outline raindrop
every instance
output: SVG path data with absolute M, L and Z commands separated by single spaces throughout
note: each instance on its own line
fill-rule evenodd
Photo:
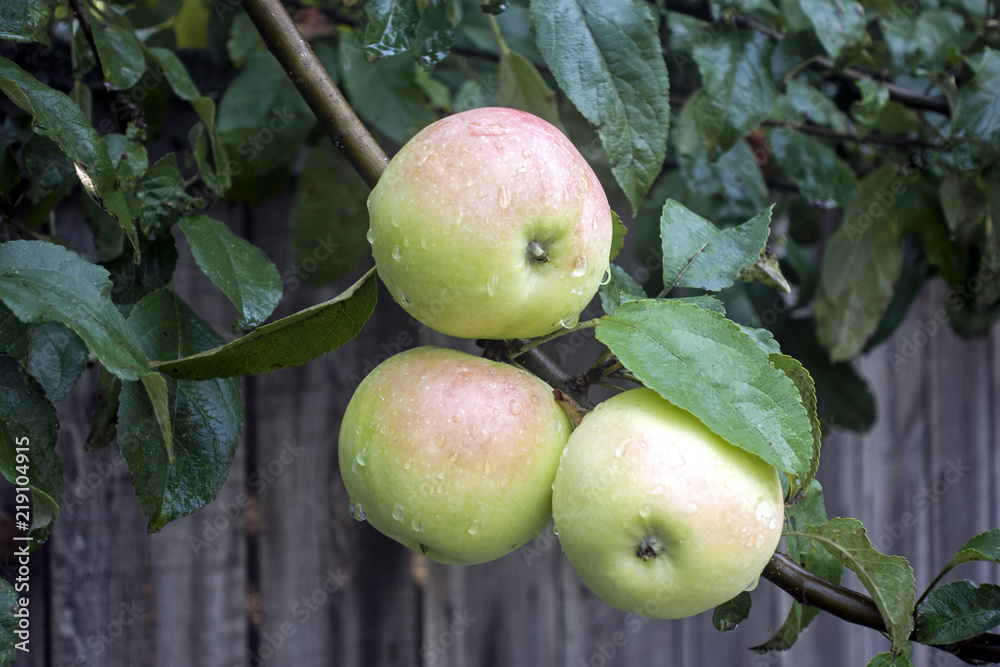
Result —
M 499 276 L 493 275 L 487 283 L 487 292 L 489 296 L 495 296 L 499 280 Z
M 525 159 L 530 158 L 532 154 L 531 150 L 529 148 L 525 148 L 522 150 L 522 154 Z
M 366 205 L 368 210 L 372 210 L 371 209 L 373 205 L 373 202 L 370 196 L 369 196 L 367 200 Z
M 620 458 L 624 455 L 628 448 L 632 438 L 627 438 L 626 440 L 618 444 L 614 452 L 616 458 Z
M 747 591 L 753 591 L 757 586 L 759 582 L 759 579 L 755 579 L 744 589 Z
M 484 466 L 483 471 L 485 476 L 489 476 L 491 471 L 491 464 L 489 460 L 484 461 Z
M 456 413 L 451 419 L 452 422 L 457 423 L 462 423 L 463 419 L 461 413 Z
M 373 231 L 370 227 L 366 234 L 367 242 L 368 240 L 369 244 L 373 244 L 374 242 L 374 236 Z
M 422 525 L 420 521 L 415 518 L 411 520 L 411 528 L 416 532 L 422 531 Z
M 511 194 L 507 186 L 501 185 L 498 190 L 498 203 L 501 210 L 505 210 L 511 205 Z
M 691 502 L 689 506 L 690 511 L 694 512 L 698 510 L 698 504 L 694 502 Z
M 367 451 L 363 448 L 356 454 L 355 459 L 358 465 L 363 466 L 366 464 L 367 458 Z
M 458 452 L 456 451 L 451 455 L 450 460 L 450 461 L 455 462 L 458 458 Z
M 444 447 L 447 442 L 446 436 L 442 433 L 438 433 L 435 437 L 436 444 L 440 447 Z
M 647 518 L 651 515 L 652 509 L 652 504 L 646 503 L 641 507 L 639 511 L 639 515 L 643 518 Z
M 587 260 L 585 256 L 580 256 L 576 259 L 571 275 L 573 277 L 579 277 L 583 276 L 586 272 L 587 264 Z
M 360 503 L 350 503 L 349 508 L 349 513 L 351 517 L 358 521 L 363 521 L 366 519 L 366 515 Z
M 765 520 L 769 517 L 774 517 L 774 512 L 770 504 L 764 499 L 762 498 L 758 500 L 755 510 L 757 518 L 761 520 Z
M 392 511 L 392 516 L 394 520 L 398 521 L 402 521 L 404 514 L 404 510 L 401 504 L 396 503 Z
M 560 321 L 560 326 L 567 329 L 570 329 L 577 325 L 579 321 L 579 316 L 571 316 L 573 317 L 568 317 Z
M 471 524 L 468 526 L 467 531 L 470 535 L 474 535 L 478 532 L 479 528 L 479 524 L 478 520 L 473 520 Z
M 535 405 L 539 405 L 540 401 L 539 397 L 535 394 L 532 394 L 530 398 L 531 402 Z
M 402 255 L 401 250 L 399 245 L 395 245 L 392 252 L 392 257 L 397 260 L 401 259 Z
M 404 470 L 409 470 L 412 466 L 412 458 L 408 458 L 406 462 L 403 463 L 403 466 Z
M 399 296 L 399 302 L 402 306 L 406 307 L 412 305 L 412 304 L 406 296 L 402 293 L 400 293 Z
M 651 489 L 651 493 L 654 495 L 662 495 L 666 491 L 666 487 L 661 484 L 655 484 Z
M 520 402 L 516 399 L 511 399 L 509 405 L 510 412 L 514 415 L 519 415 L 522 409 Z
M 439 471 L 436 476 L 438 479 L 442 479 L 446 476 L 445 475 L 444 471 Z
M 777 525 L 778 521 L 776 516 L 772 513 L 772 514 L 768 523 L 768 528 L 772 530 L 777 527 Z
M 604 286 L 610 283 L 612 275 L 610 269 L 607 269 L 605 272 L 600 285 Z
M 558 537 L 559 533 L 558 527 L 554 525 L 553 526 L 553 535 L 557 537 Z

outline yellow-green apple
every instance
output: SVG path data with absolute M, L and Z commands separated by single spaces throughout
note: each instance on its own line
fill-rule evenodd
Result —
M 782 491 L 777 471 L 761 459 L 723 440 L 689 412 L 674 406 L 649 388 L 638 388 L 614 396 L 586 415 L 567 443 L 553 486 L 553 518 L 562 550 L 588 587 L 605 602 L 624 610 L 654 618 L 680 618 L 703 612 L 754 586 L 780 539 L 783 513 Z
M 366 518 L 377 530 L 441 563 L 476 564 L 504 556 L 539 534 L 551 517 L 551 486 L 571 427 L 567 416 L 543 381 L 518 368 L 449 349 L 422 347 L 399 353 L 381 364 L 361 382 L 346 409 L 340 433 L 339 458 L 341 476 L 350 497 L 355 518 Z
M 449 116 L 422 129 L 394 156 L 370 196 L 370 239 L 378 272 L 394 299 L 416 319 L 441 333 L 466 338 L 507 339 L 539 336 L 575 322 L 596 292 L 609 267 L 612 226 L 609 206 L 604 190 L 590 166 L 565 135 L 549 123 L 529 113 L 503 108 L 478 108 Z

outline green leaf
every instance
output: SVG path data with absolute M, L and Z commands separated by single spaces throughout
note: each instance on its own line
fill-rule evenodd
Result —
M 1000 624 L 1000 586 L 989 583 L 978 584 L 969 580 L 961 580 L 942 585 L 929 593 L 919 606 L 916 622 L 916 641 L 927 644 L 947 644 L 961 641 L 991 630 Z
M 663 279 L 665 288 L 675 287 L 692 287 L 710 291 L 718 291 L 731 286 L 743 270 L 755 264 L 768 239 L 771 207 L 741 225 L 721 230 L 674 200 L 668 199 L 664 206 L 661 221 L 661 232 L 663 256 Z
M 749 615 L 752 603 L 750 593 L 744 590 L 734 598 L 716 607 L 713 612 L 712 621 L 714 628 L 721 632 L 730 632 L 735 630 Z
M 218 106 L 215 128 L 230 160 L 228 167 L 230 177 L 246 179 L 262 175 L 291 160 L 296 154 L 315 124 L 315 117 L 277 60 L 268 52 L 254 52 L 247 60 L 246 66 L 226 89 Z M 227 166 L 216 162 L 217 169 Z
M 195 380 L 256 374 L 299 365 L 339 347 L 355 337 L 373 312 L 376 300 L 377 288 L 373 269 L 347 290 L 333 299 L 258 328 L 246 336 L 230 343 L 195 355 L 156 365 L 158 370 L 172 377 Z
M 809 470 L 812 444 L 809 419 L 796 388 L 787 376 L 768 362 L 767 353 L 735 323 L 718 313 L 673 299 L 636 301 L 622 304 L 613 315 L 598 319 L 596 334 L 637 378 L 675 405 L 690 412 L 727 441 L 757 456 L 782 471 L 805 477 Z
M 368 62 L 349 30 L 342 28 L 338 44 L 338 57 L 345 93 L 354 109 L 362 119 L 397 144 L 402 145 L 421 129 L 437 119 L 436 113 L 426 105 L 426 94 L 416 82 L 416 67 L 412 59 L 404 55 L 382 58 L 373 62 Z
M 669 120 L 669 81 L 654 18 L 650 9 L 631 0 L 531 0 L 530 19 L 535 31 L 536 41 L 559 86 L 585 118 L 596 128 L 612 165 L 612 172 L 635 211 L 660 172 L 666 154 Z
M 367 197 L 368 189 L 340 151 L 327 141 L 322 141 L 310 150 L 298 179 L 292 201 L 291 220 L 291 239 L 293 260 L 296 278 L 315 284 L 329 283 L 354 269 L 363 258 L 371 256 L 371 247 L 365 238 L 368 228 Z
M 954 136 L 969 149 L 973 158 L 983 163 L 995 159 L 1000 153 L 1000 97 L 995 93 L 1000 87 L 1000 51 L 993 49 L 985 49 L 982 53 L 969 57 L 968 64 L 975 72 L 975 76 L 958 90 L 952 122 Z
M 410 52 L 425 69 L 431 69 L 448 55 L 454 38 L 455 17 L 452 11 L 451 3 L 446 0 L 370 0 L 364 5 L 369 21 L 365 34 L 365 54 L 370 59 L 388 57 Z
M 785 355 L 771 353 L 768 358 L 771 364 L 780 370 L 793 381 L 800 395 L 801 401 L 807 412 L 811 426 L 812 446 L 809 471 L 807 475 L 795 480 L 789 495 L 793 499 L 800 489 L 809 488 L 818 470 L 822 443 L 822 431 L 817 408 L 817 400 L 814 380 L 802 364 L 795 358 Z
M 150 47 L 146 52 L 160 68 L 173 92 L 181 99 L 190 102 L 201 98 L 201 94 L 196 85 L 191 78 L 187 70 L 174 51 L 166 48 L 156 47 Z
M 897 655 L 891 652 L 882 652 L 877 654 L 867 663 L 867 667 L 913 667 L 912 663 L 909 657 L 904 653 Z
M 204 382 L 180 381 L 168 377 L 164 382 L 175 460 L 171 462 L 169 449 L 164 439 L 163 410 L 150 400 L 151 394 L 162 402 L 164 390 L 158 379 L 152 384 L 123 382 L 118 413 L 118 442 L 131 473 L 137 498 L 148 520 L 148 530 L 155 533 L 168 522 L 187 515 L 203 507 L 215 498 L 229 472 L 242 429 L 243 415 L 239 381 L 235 379 L 217 379 Z M 151 358 L 165 360 L 191 355 L 222 343 L 223 339 L 169 289 L 162 289 L 144 298 L 132 311 L 128 323 Z
M 812 30 L 788 31 L 777 43 L 772 53 L 770 65 L 773 81 L 784 83 L 790 87 L 797 82 L 792 77 L 819 57 L 823 55 L 824 48 Z
M 110 297 L 111 283 L 106 270 L 59 246 L 42 241 L 12 241 L 0 246 L 0 298 L 22 322 L 59 321 L 80 336 L 105 367 L 123 379 L 134 380 L 150 370 L 145 356 Z
M 851 47 L 863 40 L 865 36 L 866 22 L 864 9 L 859 3 L 852 0 L 840 0 L 836 3 L 825 0 L 797 0 L 803 13 L 813 26 L 817 37 L 831 57 L 836 59 L 845 48 Z
M 30 534 L 34 539 L 32 549 L 45 540 L 51 523 L 57 518 L 63 489 L 63 462 L 55 450 L 58 435 L 59 425 L 55 409 L 51 402 L 45 398 L 41 386 L 21 369 L 13 358 L 0 353 L 0 471 L 15 487 L 30 488 L 32 504 Z M 19 447 L 28 451 L 18 452 Z
M 840 560 L 832 555 L 814 541 L 789 534 L 785 539 L 789 557 L 809 571 L 835 584 L 840 584 L 844 568 Z M 763 644 L 751 648 L 751 650 L 762 653 L 787 650 L 793 646 L 801 633 L 821 613 L 818 608 L 793 602 L 785 621 L 775 634 Z M 822 487 L 818 481 L 812 480 L 805 495 L 794 504 L 786 507 L 786 527 L 788 531 L 795 531 L 799 528 L 826 523 L 827 519 Z
M 12 665 L 16 657 L 16 647 L 19 638 L 16 633 L 18 624 L 17 612 L 20 608 L 18 604 L 18 598 L 13 585 L 0 578 L 0 664 L 7 665 Z
M 869 174 L 862 182 L 859 198 L 847 207 L 840 226 L 828 241 L 823 256 L 820 284 L 815 303 L 815 317 L 819 342 L 828 349 L 832 362 L 854 358 L 874 333 L 891 301 L 902 266 L 902 244 L 896 233 L 896 194 L 906 187 L 904 178 L 888 165 Z
M 230 300 L 236 307 L 240 318 L 234 326 L 234 331 L 241 331 L 258 326 L 268 318 L 282 297 L 282 282 L 278 270 L 262 249 L 235 235 L 223 222 L 203 215 L 195 215 L 182 220 L 179 225 L 189 244 L 196 263 L 202 271 Z
M 972 538 L 962 547 L 948 564 L 947 569 L 952 569 L 964 563 L 975 561 L 983 561 L 1000 563 L 1000 528 L 981 533 Z
M 896 654 L 901 652 L 913 629 L 915 582 L 912 569 L 907 560 L 899 556 L 890 556 L 880 553 L 871 546 L 863 526 L 858 520 L 849 518 L 835 518 L 823 525 L 790 534 L 809 538 L 815 540 L 856 574 L 869 593 L 885 622 Z
M 148 156 L 145 146 L 134 138 L 130 136 L 119 134 L 108 134 L 101 137 L 106 147 L 111 161 L 116 171 L 121 186 L 133 186 L 138 181 L 148 168 Z
M 49 45 L 48 26 L 52 19 L 52 10 L 57 4 L 55 0 L 37 0 L 30 2 L 6 2 L 0 3 L 0 40 L 18 42 L 36 42 Z
M 27 173 L 39 187 L 49 190 L 70 190 L 78 181 L 73 163 L 53 141 L 41 136 L 34 136 L 22 147 L 22 160 Z
M 154 238 L 167 233 L 169 229 L 177 220 L 193 199 L 185 191 L 185 181 L 178 168 L 175 155 L 168 153 L 151 166 L 140 178 L 135 186 L 134 195 L 136 204 L 133 208 L 139 212 L 139 219 L 143 232 L 148 236 Z
M 624 268 L 614 264 L 610 264 L 610 278 L 609 282 L 600 286 L 599 293 L 603 309 L 606 314 L 611 315 L 623 302 L 648 298 L 641 285 L 630 276 Z
M 611 213 L 612 223 L 612 238 L 611 247 L 609 253 L 609 261 L 614 261 L 624 246 L 626 234 L 628 230 L 624 223 L 616 212 L 612 209 Z
M 102 367 L 99 374 L 97 400 L 91 420 L 85 447 L 85 451 L 96 451 L 110 444 L 117 434 L 117 417 L 122 381 Z
M 863 79 L 856 83 L 862 94 L 862 99 L 851 106 L 851 115 L 859 125 L 873 126 L 877 123 L 882 112 L 886 107 L 890 99 L 889 91 L 886 86 L 871 79 Z
M 121 191 L 116 188 L 116 174 L 105 145 L 78 105 L 66 95 L 43 84 L 8 59 L 0 56 L 0 90 L 16 105 L 34 117 L 33 129 L 35 133 L 50 138 L 74 161 L 79 179 L 88 195 L 117 221 L 128 236 L 138 257 L 138 245 L 134 221 Z
M 797 186 L 803 195 L 812 205 L 824 208 L 835 208 L 844 206 L 858 197 L 859 182 L 853 169 L 830 148 L 824 143 L 803 133 L 783 128 L 776 128 L 769 133 L 768 142 L 772 155 L 783 174 Z
M 728 26 L 720 31 L 717 38 L 701 42 L 692 51 L 702 77 L 703 89 L 697 105 L 698 127 L 707 143 L 709 157 L 716 157 L 727 150 L 760 125 L 774 106 L 778 94 L 772 81 L 769 68 L 772 46 L 768 36 L 758 32 L 741 30 Z
M 742 282 L 758 282 L 762 284 L 771 286 L 784 293 L 790 293 L 791 289 L 781 270 L 779 261 L 769 246 L 765 245 L 756 261 L 750 266 L 740 272 L 738 280 Z
M 768 329 L 752 327 L 740 324 L 741 330 L 749 336 L 757 345 L 762 350 L 770 355 L 776 355 L 780 354 L 780 348 L 772 333 Z
M 141 44 L 132 31 L 117 24 L 104 21 L 101 15 L 88 7 L 94 42 L 99 56 L 104 78 L 114 89 L 125 90 L 135 85 L 145 72 L 146 61 Z
M 47 399 L 54 402 L 68 394 L 78 381 L 86 366 L 88 355 L 88 350 L 82 340 L 66 326 L 57 322 L 47 322 L 36 325 L 29 325 L 27 338 L 28 352 L 26 370 L 42 384 Z
M 176 465 L 176 460 L 173 445 L 173 440 L 169 402 L 168 388 L 164 376 L 158 373 L 150 373 L 142 376 L 141 381 L 146 391 L 149 403 L 152 408 L 155 419 L 160 431 L 160 437 L 167 455 L 168 465 Z
M 123 315 L 127 316 L 133 306 L 145 296 L 169 284 L 172 279 L 178 258 L 174 237 L 168 233 L 147 244 L 143 251 L 139 265 L 132 261 L 131 256 L 124 253 L 115 258 L 100 264 L 109 271 L 112 283 L 111 298 L 119 308 Z
M 501 55 L 499 74 L 499 83 L 496 105 L 516 109 L 531 113 L 558 127 L 562 127 L 557 108 L 555 93 L 550 89 L 533 64 L 521 54 L 507 49 Z

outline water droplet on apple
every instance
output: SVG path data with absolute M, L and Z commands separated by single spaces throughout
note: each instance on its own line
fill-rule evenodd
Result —
M 558 537 L 559 533 L 558 527 L 554 525 L 553 526 L 553 535 L 557 537 Z
M 506 210 L 510 206 L 512 197 L 510 191 L 505 185 L 501 185 L 498 190 L 498 204 L 501 211 Z
M 570 329 L 577 325 L 579 321 L 579 316 L 574 316 L 566 318 L 560 321 L 560 326 L 567 329 Z
M 530 149 L 526 147 L 522 150 L 522 154 L 525 159 L 529 158 L 533 155 Z
M 586 272 L 587 266 L 587 260 L 585 256 L 578 256 L 575 261 L 573 269 L 571 273 L 571 277 L 579 277 L 583 276 Z
M 363 448 L 356 454 L 355 459 L 358 465 L 363 466 L 366 464 L 367 458 L 367 451 Z
M 461 423 L 463 422 L 463 418 L 461 414 L 462 413 L 457 413 L 452 417 L 451 421 L 454 423 Z
M 519 415 L 522 409 L 520 402 L 516 399 L 511 399 L 509 405 L 510 412 L 514 415 Z
M 445 475 L 444 471 L 439 471 L 436 475 L 437 478 L 440 479 L 444 479 Z
M 778 520 L 776 516 L 772 513 L 772 514 L 768 522 L 768 528 L 772 530 L 776 528 L 778 523 Z
M 399 260 L 402 256 L 401 250 L 399 245 L 395 245 L 393 249 L 392 254 L 393 259 Z
M 759 498 L 755 510 L 757 518 L 762 521 L 774 516 L 774 512 L 770 504 L 763 498 Z
M 402 467 L 403 467 L 405 471 L 411 469 L 413 461 L 411 457 L 404 462 Z
M 392 512 L 392 516 L 394 520 L 398 521 L 402 521 L 404 514 L 404 509 L 400 503 L 396 503 L 393 508 Z
M 689 510 L 693 512 L 697 511 L 698 509 L 698 504 L 694 502 L 691 502 L 689 506 Z
M 491 471 L 491 464 L 489 460 L 487 459 L 484 463 L 483 471 L 485 476 L 489 476 Z
M 744 589 L 747 591 L 753 591 L 757 586 L 759 582 L 759 578 L 752 580 L 752 582 Z
M 610 269 L 607 269 L 605 272 L 600 285 L 604 286 L 610 283 L 612 275 Z
M 361 427 L 359 425 L 355 430 L 356 435 L 361 435 L 362 431 Z
M 351 517 L 358 521 L 363 521 L 366 519 L 366 515 L 360 503 L 350 503 L 349 508 L 349 513 Z
M 415 518 L 411 520 L 411 528 L 416 532 L 422 532 L 422 523 L 417 519 Z
M 540 401 L 539 397 L 535 394 L 532 394 L 530 398 L 531 402 L 535 405 L 539 405 Z
M 446 436 L 442 433 L 438 433 L 435 437 L 436 444 L 440 447 L 444 447 L 447 443 Z
M 368 210 L 372 210 L 371 209 L 373 205 L 373 202 L 370 196 L 367 198 L 366 205 Z
M 451 455 L 450 460 L 450 461 L 454 462 L 457 460 L 458 456 L 458 452 L 456 451 Z
M 370 227 L 366 233 L 366 238 L 370 245 L 374 243 L 374 236 L 373 231 Z
M 666 487 L 661 484 L 655 484 L 651 489 L 651 493 L 654 495 L 662 495 L 666 491 Z
M 643 518 L 647 518 L 651 515 L 652 509 L 652 504 L 646 503 L 641 507 L 639 511 L 639 515 Z
M 488 280 L 487 285 L 487 292 L 489 296 L 495 296 L 497 288 L 499 281 L 499 277 L 495 275 Z
M 479 528 L 479 524 L 478 520 L 473 520 L 471 524 L 468 526 L 467 531 L 469 535 L 474 535 L 478 532 Z
M 615 449 L 614 454 L 616 458 L 620 458 L 624 455 L 628 448 L 632 438 L 627 438 L 626 440 L 618 444 Z
M 427 249 L 429 244 L 428 241 L 427 237 L 423 237 L 422 239 L 421 237 L 420 245 L 422 249 Z
M 404 239 L 403 242 L 403 247 L 408 247 L 410 246 L 410 242 L 409 239 Z
M 413 305 L 409 300 L 404 294 L 400 292 L 398 302 L 405 307 Z
M 589 178 L 584 174 L 580 176 L 581 185 L 580 186 L 583 193 L 587 193 L 589 191 L 590 183 Z

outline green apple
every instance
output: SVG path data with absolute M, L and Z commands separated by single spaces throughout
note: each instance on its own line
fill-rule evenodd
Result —
M 506 108 L 479 108 L 449 116 L 422 129 L 394 156 L 370 196 L 370 239 L 378 272 L 394 299 L 416 319 L 441 333 L 466 338 L 505 339 L 535 337 L 575 323 L 607 274 L 612 231 L 610 209 L 603 187 L 581 154 L 557 128 L 532 114 Z
M 366 518 L 377 530 L 439 562 L 455 564 L 481 563 L 503 556 L 538 535 L 551 518 L 551 487 L 562 451 L 572 427 L 547 384 L 521 369 L 453 350 L 424 346 L 397 354 L 381 364 L 361 382 L 346 409 L 339 437 L 340 474 L 350 497 L 355 518 Z
M 553 486 L 553 516 L 560 544 L 570 563 L 595 594 L 614 607 L 649 617 L 671 619 L 701 613 L 755 586 L 781 535 L 783 511 L 782 489 L 776 470 L 757 457 L 726 442 L 688 412 L 673 405 L 649 388 L 638 388 L 614 396 L 586 415 L 567 443 Z

